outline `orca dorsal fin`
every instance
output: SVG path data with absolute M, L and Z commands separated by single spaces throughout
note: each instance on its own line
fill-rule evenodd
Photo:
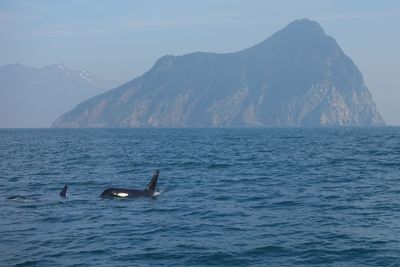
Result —
M 151 180 L 145 190 L 148 191 L 154 192 L 156 188 L 157 184 L 157 182 L 159 174 L 159 170 L 158 171 L 157 169 L 155 173 L 151 179 Z
M 66 185 L 65 185 L 59 194 L 60 194 L 61 197 L 66 197 L 67 191 L 68 186 Z

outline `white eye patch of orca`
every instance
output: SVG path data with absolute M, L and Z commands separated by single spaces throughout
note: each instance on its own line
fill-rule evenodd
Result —
M 121 192 L 117 193 L 114 192 L 113 194 L 120 197 L 127 197 L 128 195 L 128 193 Z

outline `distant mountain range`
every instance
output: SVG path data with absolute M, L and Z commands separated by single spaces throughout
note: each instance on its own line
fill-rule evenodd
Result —
M 99 79 L 86 70 L 72 70 L 61 64 L 50 65 L 42 68 L 35 68 L 24 66 L 20 64 L 10 64 L 0 68 L 0 128 L 19 128 L 24 127 L 28 128 L 47 127 L 62 114 L 75 107 L 77 103 L 106 91 L 118 85 L 118 83 Z
M 384 121 L 377 110 L 375 104 L 359 70 L 349 57 L 345 55 L 335 40 L 326 34 L 318 23 L 307 19 L 302 19 L 293 22 L 264 41 L 250 48 L 238 52 L 225 54 L 205 53 L 194 53 L 181 56 L 168 55 L 160 58 L 150 70 L 143 75 L 121 86 L 83 102 L 54 122 L 53 127 L 233 127 L 276 126 L 369 126 L 384 125 Z

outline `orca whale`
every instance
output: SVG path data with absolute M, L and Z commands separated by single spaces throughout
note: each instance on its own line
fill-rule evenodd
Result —
M 17 201 L 25 202 L 32 201 L 27 197 L 18 195 L 14 195 L 14 196 L 7 197 L 8 200 Z
M 61 197 L 66 197 L 67 190 L 68 186 L 66 185 L 65 185 L 59 194 L 60 194 Z
M 102 197 L 113 198 L 126 198 L 147 197 L 155 197 L 155 192 L 157 184 L 157 182 L 159 174 L 159 170 L 157 170 L 144 190 L 131 189 L 119 188 L 109 188 L 104 191 L 100 196 Z
M 26 196 L 18 195 L 15 195 L 7 197 L 8 200 L 24 202 L 26 202 L 35 201 L 34 196 Z M 67 189 L 68 187 L 66 184 L 62 189 L 59 194 L 62 197 L 66 197 L 67 193 Z

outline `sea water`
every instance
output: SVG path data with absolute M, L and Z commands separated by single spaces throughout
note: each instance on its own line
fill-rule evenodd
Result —
M 322 128 L 210 129 L 73 129 L 0 130 L 0 266 L 277 266 L 333 265 L 338 266 L 395 266 L 400 263 L 400 127 L 380 128 Z M 119 199 L 105 199 L 98 197 L 107 186 L 144 189 L 156 169 L 160 170 L 157 198 Z M 61 198 L 58 193 L 66 183 L 69 187 L 67 198 Z

